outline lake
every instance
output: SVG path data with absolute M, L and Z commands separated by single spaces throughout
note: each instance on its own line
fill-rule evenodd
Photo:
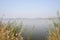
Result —
M 12 21 L 19 23 L 17 24 L 22 24 L 23 28 L 25 29 L 23 35 L 25 40 L 27 40 L 28 35 L 30 35 L 30 39 L 33 40 L 47 40 L 48 38 L 49 25 L 51 24 L 52 24 L 52 20 L 40 19 L 4 19 L 2 20 L 4 24 L 5 21 L 5 23 L 9 21 L 12 22 L 14 22 Z M 51 25 L 51 26 L 52 26 L 53 25 Z

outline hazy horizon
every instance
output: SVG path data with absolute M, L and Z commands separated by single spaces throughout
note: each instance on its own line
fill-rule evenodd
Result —
M 0 17 L 7 18 L 43 18 L 56 17 L 57 11 L 58 9 L 60 13 L 60 0 L 45 0 L 47 1 L 43 0 L 0 0 Z

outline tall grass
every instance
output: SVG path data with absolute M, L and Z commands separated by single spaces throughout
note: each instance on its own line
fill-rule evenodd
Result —
M 58 21 L 53 20 L 54 29 L 52 30 L 51 28 L 49 31 L 49 35 L 48 40 L 60 40 L 60 19 L 59 12 L 57 12 L 58 19 L 56 20 Z
M 22 26 L 20 26 L 20 28 L 18 28 L 15 24 L 14 26 L 9 22 L 4 25 L 1 20 L 0 22 L 0 40 L 24 40 L 22 34 Z M 17 30 L 19 29 L 20 31 Z M 16 27 L 15 28 L 15 26 L 16 26 Z

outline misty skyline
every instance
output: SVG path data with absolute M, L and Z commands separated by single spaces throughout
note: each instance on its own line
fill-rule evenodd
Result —
M 57 13 L 57 11 L 58 9 L 60 13 L 60 0 L 0 0 L 0 17 L 9 18 L 42 18 L 55 17 Z

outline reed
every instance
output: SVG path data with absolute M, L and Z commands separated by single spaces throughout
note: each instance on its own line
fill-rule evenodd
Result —
M 22 34 L 22 26 L 20 26 L 20 31 L 18 31 L 18 27 L 14 27 L 14 25 L 12 28 L 12 24 L 8 23 L 10 22 L 6 23 L 6 25 L 3 24 L 1 20 L 0 22 L 0 40 L 24 40 Z M 15 26 L 16 26 L 16 25 L 15 24 Z
M 49 31 L 49 35 L 48 40 L 60 40 L 60 19 L 59 12 L 57 10 L 57 15 L 58 17 L 57 21 L 55 21 L 53 20 L 54 29 L 52 30 L 51 28 Z

